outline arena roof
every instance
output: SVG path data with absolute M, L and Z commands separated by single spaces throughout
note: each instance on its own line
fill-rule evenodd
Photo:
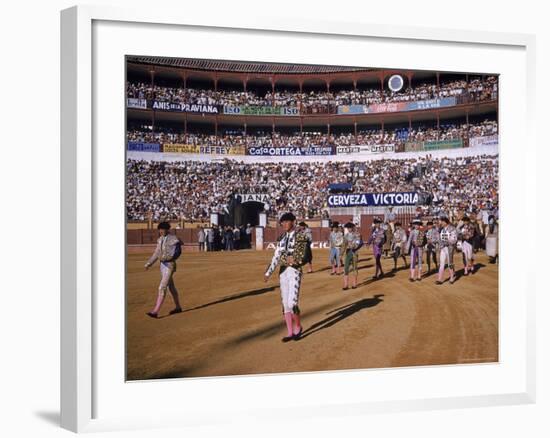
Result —
M 362 67 L 338 66 L 322 65 L 290 64 L 237 61 L 215 60 L 181 58 L 142 56 L 127 56 L 127 61 L 142 64 L 210 71 L 216 71 L 246 73 L 265 73 L 288 74 L 312 74 L 325 73 L 358 72 L 372 71 L 376 69 Z

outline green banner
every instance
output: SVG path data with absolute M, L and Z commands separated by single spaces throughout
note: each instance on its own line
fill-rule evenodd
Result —
M 463 139 L 454 139 L 452 140 L 427 141 L 425 142 L 409 142 L 405 143 L 405 152 L 426 151 L 442 150 L 446 149 L 463 148 Z
M 261 116 L 266 115 L 289 116 L 299 116 L 299 111 L 297 107 L 284 107 L 262 106 L 224 106 L 224 114 L 239 115 L 257 115 Z
M 428 151 L 435 150 L 451 149 L 458 148 L 463 148 L 463 139 L 454 139 L 450 140 L 430 141 L 424 142 L 424 150 Z

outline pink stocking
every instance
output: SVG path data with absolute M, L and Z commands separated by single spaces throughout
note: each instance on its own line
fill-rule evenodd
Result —
M 300 316 L 299 314 L 290 314 L 292 315 L 293 325 L 293 334 L 295 335 L 299 333 L 301 329 Z
M 293 336 L 293 326 L 292 328 L 293 322 L 292 313 L 288 312 L 284 312 L 284 317 L 288 333 L 288 336 Z
M 153 311 L 153 313 L 158 314 L 163 303 L 165 298 L 165 295 L 161 293 L 159 293 L 157 299 L 155 307 Z

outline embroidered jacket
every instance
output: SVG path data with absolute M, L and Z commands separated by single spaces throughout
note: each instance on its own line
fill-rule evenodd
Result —
M 421 248 L 425 245 L 426 241 L 425 235 L 424 231 L 423 231 L 419 229 L 413 229 L 410 234 L 408 242 L 409 248 L 411 244 L 413 246 L 411 247 L 416 247 Z
M 268 276 L 272 274 L 279 265 L 281 274 L 288 266 L 301 270 L 301 267 L 305 264 L 304 259 L 305 257 L 306 247 L 309 243 L 306 234 L 300 231 L 293 230 L 285 233 L 279 237 L 277 246 L 271 262 L 264 275 Z M 288 259 L 291 255 L 293 258 L 293 263 L 289 265 Z
M 334 231 L 330 233 L 329 241 L 331 250 L 333 248 L 335 248 L 342 249 L 342 248 L 344 244 L 344 237 L 343 233 L 339 231 L 335 232 Z
M 468 222 L 465 222 L 460 229 L 460 238 L 465 241 L 471 243 L 472 240 L 475 234 L 475 228 L 473 224 Z
M 440 233 L 438 229 L 434 227 L 426 231 L 426 236 L 427 244 L 433 246 L 439 245 Z
M 344 236 L 343 251 L 345 254 L 348 250 L 356 253 L 363 245 L 364 243 L 359 233 L 355 232 L 350 232 Z
M 158 260 L 162 263 L 175 263 L 175 261 L 181 252 L 181 242 L 176 236 L 172 234 L 167 234 L 169 235 L 159 237 L 155 251 L 146 264 L 146 266 L 151 266 Z
M 374 228 L 368 241 L 367 244 L 371 244 L 371 243 L 375 246 L 382 247 L 385 242 L 386 237 L 385 234 L 384 230 L 380 228 Z
M 402 228 L 396 228 L 394 232 L 393 239 L 393 247 L 403 247 L 407 242 L 407 236 L 406 231 Z
M 440 230 L 440 243 L 441 247 L 451 247 L 456 245 L 458 239 L 456 227 L 449 225 Z

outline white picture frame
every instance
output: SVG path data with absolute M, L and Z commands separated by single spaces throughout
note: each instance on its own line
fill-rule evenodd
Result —
M 121 9 L 102 6 L 78 6 L 62 11 L 61 19 L 61 284 L 61 426 L 76 432 L 203 424 L 251 418 L 271 418 L 282 413 L 299 419 L 318 415 L 361 415 L 366 413 L 530 403 L 535 401 L 535 290 L 534 275 L 518 276 L 516 285 L 520 287 L 517 306 L 519 334 L 513 340 L 522 350 L 516 352 L 521 362 L 516 370 L 517 384 L 512 388 L 480 394 L 466 393 L 461 395 L 441 393 L 437 396 L 418 398 L 414 394 L 366 399 L 356 396 L 333 401 L 307 402 L 298 410 L 282 406 L 274 411 L 260 399 L 240 410 L 229 409 L 224 413 L 221 402 L 209 413 L 200 410 L 200 402 L 192 416 L 174 411 L 161 418 L 162 405 L 148 417 L 130 415 L 126 412 L 101 414 L 102 407 L 98 393 L 104 398 L 105 390 L 97 390 L 103 377 L 97 353 L 103 336 L 97 327 L 100 309 L 95 295 L 101 284 L 98 255 L 104 246 L 98 245 L 100 192 L 97 188 L 99 158 L 94 149 L 98 136 L 94 126 L 98 118 L 96 89 L 98 68 L 94 63 L 100 39 L 93 29 L 96 23 L 110 23 L 149 26 L 153 32 L 180 26 L 197 29 L 203 32 L 223 32 L 232 29 L 244 34 L 251 33 L 257 36 L 265 32 L 287 37 L 307 37 L 314 41 L 322 36 L 386 41 L 390 44 L 402 42 L 443 44 L 448 43 L 473 48 L 482 46 L 489 49 L 518 51 L 525 60 L 520 67 L 525 78 L 524 89 L 519 90 L 518 110 L 524 117 L 520 128 L 525 142 L 522 150 L 534 151 L 536 146 L 534 137 L 535 39 L 534 35 L 364 24 L 360 22 L 322 22 L 273 17 L 221 16 L 214 14 L 198 17 L 190 16 L 183 11 Z M 187 384 L 186 391 L 203 391 L 212 395 L 218 386 L 231 391 L 242 387 L 244 393 L 250 390 L 247 385 L 268 377 L 249 377 L 192 379 Z M 323 374 L 328 386 L 353 384 L 354 379 L 366 372 L 373 379 L 405 379 L 417 371 L 406 369 Z M 524 196 L 524 203 L 534 199 L 536 191 L 536 176 L 534 170 L 526 172 L 522 165 L 517 174 L 522 180 L 514 195 Z M 152 386 L 157 396 L 182 382 L 150 382 L 141 386 L 131 383 L 133 397 L 143 392 L 144 400 L 151 396 Z M 275 377 L 275 382 L 287 381 L 296 384 L 303 380 L 313 384 L 311 373 Z M 501 229 L 503 253 L 515 245 Z M 502 229 L 514 225 L 514 217 L 504 210 Z M 427 373 L 436 374 L 439 370 L 428 367 L 418 371 L 414 378 L 426 378 Z M 469 366 L 468 372 L 483 373 L 483 366 Z M 505 124 L 502 129 L 505 138 L 509 129 Z M 123 100 L 113 103 L 124 109 Z M 517 151 L 510 151 L 509 161 Z M 118 266 L 123 277 L 124 266 Z M 508 365 L 505 361 L 500 364 L 503 369 Z M 504 172 L 503 178 L 511 177 Z

